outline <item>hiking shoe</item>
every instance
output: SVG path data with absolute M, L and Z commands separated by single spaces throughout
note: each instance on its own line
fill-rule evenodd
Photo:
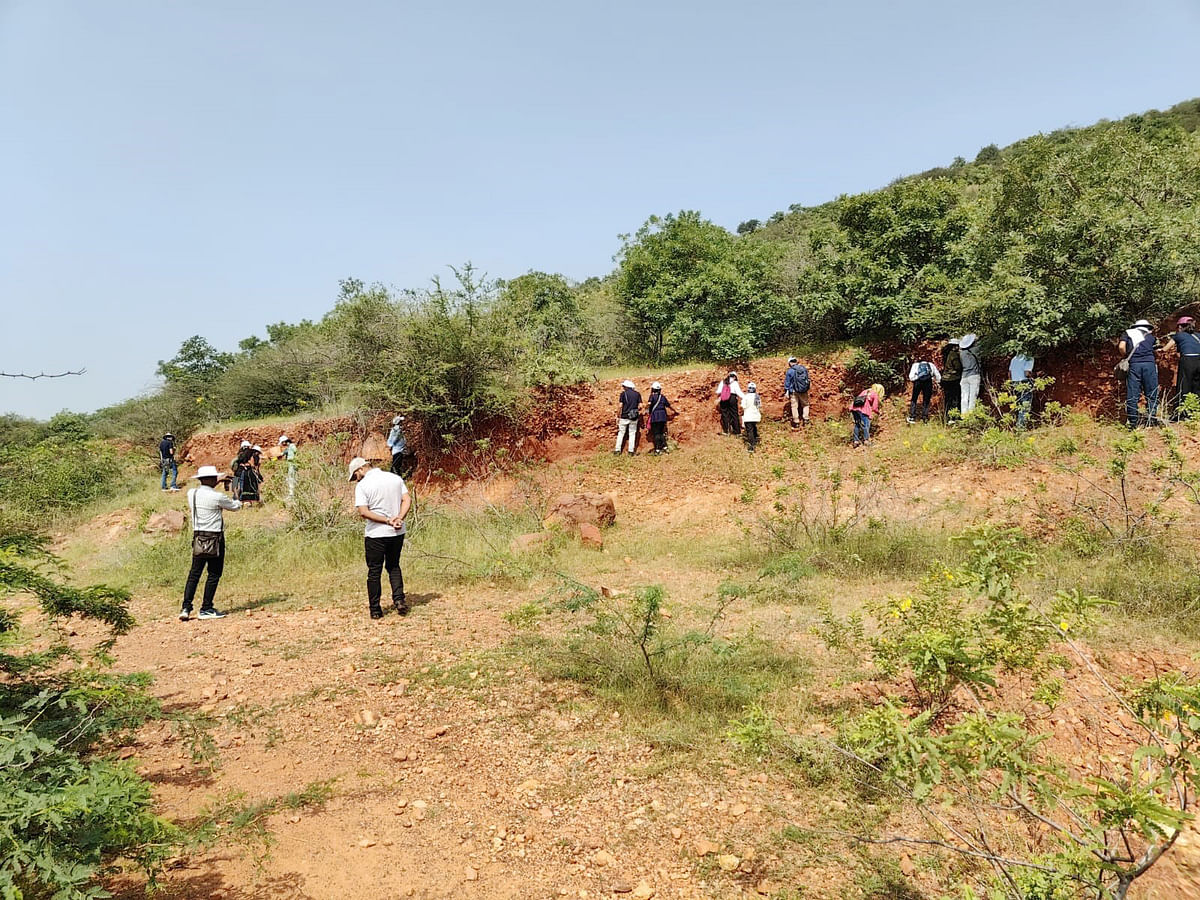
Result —
M 370 612 L 370 618 L 374 620 L 383 618 L 383 613 L 381 609 L 371 609 Z
M 190 611 L 185 609 L 180 612 L 178 616 L 180 621 L 188 621 L 190 616 Z
M 915 419 L 909 416 L 906 420 L 907 424 L 913 424 L 915 423 Z
M 198 614 L 197 618 L 202 620 L 217 619 L 225 617 L 225 613 L 221 612 L 215 608 L 208 609 L 202 609 Z
M 410 613 L 410 608 L 406 603 L 394 604 L 395 613 L 399 616 L 406 616 Z

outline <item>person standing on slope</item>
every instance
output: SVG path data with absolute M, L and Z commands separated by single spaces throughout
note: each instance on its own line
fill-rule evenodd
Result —
M 159 446 L 160 460 L 160 467 L 162 472 L 161 489 L 168 492 L 176 492 L 180 490 L 177 483 L 178 466 L 175 456 L 175 439 L 173 433 L 164 434 Z M 168 488 L 168 472 L 170 476 L 170 485 Z
M 400 561 L 406 530 L 405 520 L 411 505 L 411 496 L 402 478 L 394 473 L 373 467 L 363 458 L 355 457 L 348 466 L 349 481 L 356 482 L 354 501 L 357 513 L 365 520 L 364 546 L 367 569 L 367 590 L 369 613 L 372 619 L 382 619 L 381 596 L 381 572 L 386 569 L 390 581 L 392 603 L 398 615 L 405 616 L 408 612 Z
M 616 444 L 613 453 L 619 456 L 623 444 L 627 438 L 629 456 L 633 456 L 635 452 L 637 435 L 639 426 L 640 405 L 643 399 L 631 380 L 624 380 L 622 384 L 622 390 L 618 398 L 618 426 Z
M 1174 415 L 1176 420 L 1186 417 L 1186 413 L 1181 413 L 1179 409 L 1188 395 L 1200 395 L 1200 338 L 1195 333 L 1194 319 L 1189 316 L 1181 316 L 1177 322 L 1177 331 L 1168 337 L 1164 343 L 1164 350 L 1169 342 L 1177 352 L 1179 357 L 1176 384 L 1176 409 Z
M 296 455 L 296 445 L 287 435 L 280 435 L 279 442 L 281 450 L 281 457 L 286 461 L 287 467 L 286 483 L 287 487 L 287 500 L 292 501 L 294 497 L 297 470 L 295 461 Z
M 652 452 L 657 455 L 667 451 L 667 434 L 668 412 L 675 413 L 674 408 L 669 400 L 662 392 L 662 385 L 656 381 L 652 383 L 650 395 L 647 401 L 649 417 L 649 429 L 654 448 Z
M 797 358 L 789 356 L 788 365 L 784 380 L 784 396 L 789 402 L 792 427 L 808 426 L 810 417 L 810 395 L 811 381 L 809 373 L 806 367 L 798 362 Z
M 187 621 L 190 617 L 201 573 L 208 570 L 198 618 L 204 620 L 223 618 L 225 614 L 217 610 L 214 605 L 215 595 L 223 570 L 225 558 L 225 537 L 223 523 L 223 510 L 237 511 L 242 505 L 237 499 L 229 497 L 215 489 L 221 475 L 213 465 L 201 466 L 194 478 L 200 481 L 199 487 L 189 489 L 187 493 L 188 506 L 193 532 L 193 557 L 185 585 L 180 620 Z
M 957 339 L 950 339 L 941 349 L 940 353 L 942 361 L 940 384 L 943 392 L 943 406 L 942 413 L 943 419 L 950 421 L 950 411 L 960 412 L 961 398 L 961 380 L 963 368 Z
M 977 336 L 973 333 L 968 333 L 959 340 L 959 354 L 962 367 L 960 412 L 964 418 L 973 411 L 977 404 L 982 377 L 982 365 L 976 349 Z
M 1140 318 L 1123 335 L 1118 343 L 1118 349 L 1123 358 L 1118 367 L 1126 369 L 1126 425 L 1131 428 L 1152 424 L 1156 421 L 1159 389 L 1157 365 L 1155 357 L 1156 340 L 1149 322 Z M 1144 418 L 1140 416 L 1139 403 L 1143 394 L 1146 398 L 1146 413 Z
M 391 471 L 403 478 L 410 478 L 417 467 L 417 455 L 409 446 L 405 432 L 406 419 L 405 415 L 396 415 L 392 421 L 392 427 L 387 438 L 387 443 L 392 455 Z
M 907 422 L 912 425 L 917 419 L 919 414 L 921 421 L 927 422 L 929 417 L 929 409 L 935 383 L 940 383 L 941 374 L 936 366 L 930 361 L 917 360 L 912 363 L 908 375 L 908 379 L 912 385 L 910 404 Z
M 759 433 L 758 428 L 762 418 L 761 399 L 758 393 L 754 382 L 750 382 L 741 399 L 742 411 L 742 422 L 744 427 L 746 444 L 749 452 L 754 453 L 759 442 Z
M 1019 353 L 1012 358 L 1009 367 L 1009 378 L 1015 394 L 1015 406 L 1016 412 L 1015 427 L 1020 430 L 1025 429 L 1032 406 L 1034 391 L 1034 385 L 1031 377 L 1034 366 L 1034 359 L 1023 353 Z
M 736 372 L 730 372 L 717 386 L 716 393 L 721 422 L 722 434 L 741 435 L 741 427 L 738 412 L 738 402 L 744 394 L 739 384 Z

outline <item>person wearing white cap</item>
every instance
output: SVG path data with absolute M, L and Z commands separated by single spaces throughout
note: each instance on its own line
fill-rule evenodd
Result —
M 618 416 L 618 428 L 614 455 L 619 455 L 623 444 L 627 438 L 629 456 L 634 455 L 639 424 L 640 413 L 639 411 L 642 398 L 633 381 L 627 379 L 622 382 L 622 390 L 618 400 L 619 411 Z
M 417 466 L 417 455 L 409 446 L 405 432 L 406 420 L 405 415 L 396 415 L 392 421 L 392 427 L 387 438 L 387 443 L 392 455 L 391 471 L 405 479 L 411 478 Z
M 287 501 L 293 501 L 296 478 L 296 447 L 293 441 L 286 435 L 281 435 L 278 442 L 282 449 L 281 456 L 287 463 Z
M 373 467 L 363 457 L 355 457 L 348 465 L 348 481 L 356 482 L 354 502 L 357 513 L 365 520 L 364 546 L 367 569 L 367 590 L 369 613 L 372 619 L 382 619 L 381 596 L 381 572 L 386 569 L 390 582 L 392 602 L 397 614 L 402 616 L 408 613 L 400 561 L 406 530 L 405 520 L 411 505 L 411 496 L 403 479 L 397 474 Z
M 749 452 L 754 453 L 759 442 L 758 426 L 762 419 L 761 400 L 754 382 L 750 382 L 747 386 L 745 393 L 741 396 L 742 414 L 745 441 Z
M 240 510 L 242 503 L 214 489 L 223 477 L 213 465 L 201 466 L 194 478 L 200 481 L 200 486 L 187 490 L 188 507 L 193 531 L 193 556 L 186 582 L 179 619 L 186 622 L 190 617 L 201 573 L 207 566 L 207 574 L 198 618 L 205 620 L 222 618 L 225 614 L 215 608 L 214 601 L 218 583 L 222 575 L 225 557 L 225 538 L 223 520 L 223 510 Z
M 1157 365 L 1155 355 L 1156 340 L 1151 324 L 1146 319 L 1139 319 L 1123 335 L 1118 344 L 1118 349 L 1123 358 L 1118 365 L 1118 371 L 1125 373 L 1126 387 L 1126 425 L 1131 428 L 1152 424 L 1156 421 L 1159 389 Z M 1140 416 L 1139 403 L 1144 394 L 1146 398 L 1146 413 L 1144 417 Z
M 977 335 L 969 333 L 962 336 L 958 341 L 959 355 L 962 367 L 960 386 L 961 397 L 960 404 L 961 415 L 965 417 L 972 412 L 977 404 L 982 377 L 982 365 L 976 347 Z
M 656 381 L 651 384 L 651 391 L 647 401 L 649 417 L 649 429 L 654 448 L 652 453 L 659 455 L 667 450 L 667 433 L 668 411 L 674 414 L 675 410 L 668 398 L 662 392 L 662 385 Z
M 716 392 L 722 430 L 723 434 L 741 435 L 741 427 L 738 412 L 738 401 L 743 395 L 736 372 L 731 372 L 717 385 Z

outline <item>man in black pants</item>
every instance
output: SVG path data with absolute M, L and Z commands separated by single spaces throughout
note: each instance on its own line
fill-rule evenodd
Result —
M 406 529 L 405 519 L 411 506 L 411 497 L 402 478 L 396 474 L 372 467 L 364 458 L 356 457 L 348 466 L 349 481 L 357 482 L 355 490 L 355 507 L 359 515 L 366 520 L 364 545 L 367 568 L 367 589 L 369 612 L 372 619 L 382 618 L 381 597 L 381 572 L 386 569 L 390 582 L 393 605 L 398 615 L 406 615 L 409 610 L 406 602 L 400 560 Z
M 223 571 L 225 552 L 225 539 L 223 525 L 223 510 L 237 510 L 242 506 L 239 501 L 214 490 L 221 476 L 214 466 L 202 466 L 194 477 L 200 481 L 200 487 L 190 489 L 187 493 L 189 511 L 194 535 L 218 534 L 218 554 L 214 557 L 195 555 L 195 537 L 193 543 L 193 559 L 186 581 L 182 607 L 179 617 L 181 621 L 189 620 L 201 574 L 206 567 L 208 571 L 198 618 L 204 620 L 223 618 L 225 614 L 218 611 L 214 605 L 215 593 Z

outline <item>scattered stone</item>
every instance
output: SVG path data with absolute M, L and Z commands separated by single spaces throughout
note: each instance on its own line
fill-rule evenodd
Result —
M 773 896 L 782 892 L 783 888 L 779 883 L 774 882 L 764 879 L 757 884 L 755 889 L 758 894 L 764 896 Z
M 468 866 L 465 870 L 465 877 L 466 881 L 475 882 L 478 878 L 478 871 L 472 867 Z
M 619 879 L 611 883 L 611 889 L 613 893 L 620 894 L 627 894 L 632 892 L 633 887 L 629 882 Z
M 632 892 L 632 896 L 633 900 L 650 900 L 655 896 L 656 892 L 654 888 L 647 882 L 643 880 L 639 882 Z
M 366 838 L 362 838 L 358 843 L 359 848 L 368 848 L 372 847 L 376 845 L 376 841 L 372 839 Z
M 720 845 L 706 839 L 702 838 L 695 840 L 692 845 L 697 856 L 701 857 L 719 853 L 720 849 Z
M 672 837 L 676 840 L 681 840 L 683 832 L 681 828 L 677 827 L 673 827 L 671 830 Z
M 901 853 L 899 861 L 899 866 L 904 876 L 908 878 L 913 878 L 916 873 L 916 868 L 910 857 L 907 853 Z
M 736 803 L 729 810 L 731 815 L 736 818 L 739 818 L 748 812 L 748 806 L 743 803 Z
M 596 526 L 587 522 L 579 524 L 579 531 L 580 541 L 583 546 L 598 550 L 602 550 L 604 545 L 604 540 L 602 534 Z
M 546 517 L 547 524 L 556 524 L 570 528 L 586 522 L 599 527 L 610 526 L 615 520 L 615 504 L 611 496 L 588 492 L 586 493 L 560 495 L 551 506 Z
M 741 860 L 738 856 L 731 854 L 723 854 L 717 857 L 718 866 L 724 871 L 731 872 L 736 870 L 740 864 Z
M 607 850 L 601 849 L 595 852 L 592 857 L 593 864 L 600 867 L 606 867 L 612 865 L 616 862 L 615 858 Z
M 372 710 L 364 708 L 360 710 L 356 716 L 357 723 L 366 727 L 372 727 L 376 725 L 378 721 L 378 715 Z
M 428 730 L 426 733 L 426 739 L 434 739 L 445 735 L 448 731 L 448 726 L 442 725 Z

